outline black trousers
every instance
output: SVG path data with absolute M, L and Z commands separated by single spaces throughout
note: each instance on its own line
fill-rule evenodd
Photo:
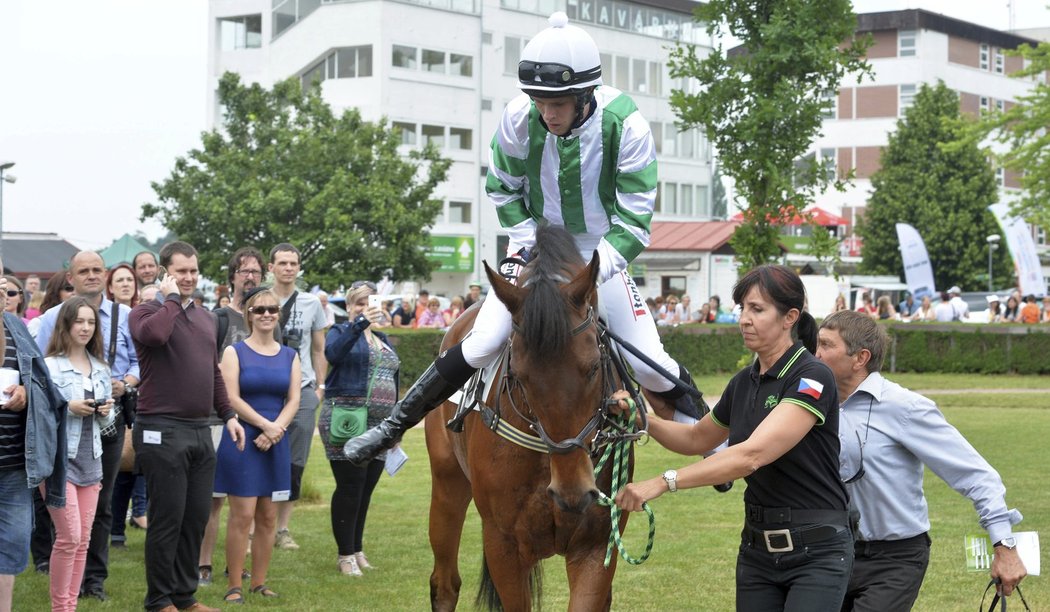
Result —
M 110 532 L 113 520 L 112 506 L 111 502 L 115 481 L 118 474 L 126 430 L 122 413 L 117 418 L 116 426 L 117 434 L 113 439 L 102 438 L 102 466 L 103 476 L 95 516 L 93 521 L 81 591 L 84 592 L 95 589 L 101 589 L 108 575 L 108 558 L 110 543 Z
M 183 610 L 193 605 L 198 584 L 198 561 L 201 544 L 210 511 L 216 459 L 209 426 L 205 419 L 197 423 L 156 417 L 150 418 L 140 416 L 136 421 L 133 436 L 137 468 L 145 475 L 149 502 L 147 514 L 149 528 L 146 533 L 145 552 L 147 592 L 144 602 L 145 608 L 152 611 L 171 605 Z
M 49 566 L 51 553 L 55 535 L 53 524 L 45 503 L 38 487 L 33 487 L 32 492 L 34 511 L 34 523 L 30 543 L 30 548 L 34 564 L 37 568 Z
M 361 467 L 355 466 L 348 461 L 329 461 L 337 485 L 331 499 L 331 518 L 333 534 L 336 541 L 339 555 L 348 555 L 363 551 L 363 533 L 372 494 L 379 480 L 385 465 L 385 461 L 374 460 Z
M 739 551 L 736 570 L 736 609 L 741 612 L 763 611 L 805 612 L 838 610 L 842 604 L 853 565 L 853 539 L 850 530 L 844 527 L 842 532 L 823 541 L 797 547 L 791 552 L 771 553 L 763 546 L 748 543 L 745 537 Z
M 855 561 L 846 596 L 842 608 L 843 612 L 886 612 L 911 610 L 920 590 L 929 562 L 931 539 L 924 533 L 904 540 L 886 541 L 857 541 L 855 545 Z

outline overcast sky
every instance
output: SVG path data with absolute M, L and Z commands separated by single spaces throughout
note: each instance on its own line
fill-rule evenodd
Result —
M 3 184 L 3 230 L 11 231 L 55 232 L 82 248 L 103 248 L 123 234 L 141 228 L 154 239 L 163 232 L 158 223 L 140 224 L 138 220 L 142 202 L 155 200 L 149 183 L 167 177 L 175 158 L 196 146 L 205 127 L 207 36 L 207 1 L 201 0 L 0 0 L 0 161 L 14 161 L 17 184 Z M 922 8 L 1000 29 L 1007 29 L 1009 16 L 1007 0 L 856 0 L 856 12 Z M 1015 0 L 1016 27 L 1050 27 L 1049 0 Z

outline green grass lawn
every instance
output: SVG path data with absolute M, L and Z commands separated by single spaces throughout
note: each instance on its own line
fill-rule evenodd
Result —
M 429 610 L 429 576 L 432 562 L 427 535 L 430 477 L 421 427 L 408 433 L 404 446 L 411 459 L 395 478 L 384 476 L 375 492 L 366 535 L 366 552 L 377 569 L 358 579 L 338 574 L 327 503 L 334 485 L 318 441 L 315 446 L 306 475 L 315 501 L 298 506 L 291 531 L 302 548 L 298 551 L 276 551 L 268 582 L 282 597 L 271 602 L 247 596 L 249 606 L 260 609 L 287 610 Z M 651 558 L 641 566 L 619 565 L 614 590 L 614 610 L 731 610 L 734 606 L 734 564 L 742 518 L 742 482 L 726 495 L 707 488 L 665 495 L 653 503 L 657 523 L 656 544 Z M 890 377 L 915 388 L 961 390 L 960 394 L 937 394 L 936 399 L 948 417 L 1005 478 L 1010 506 L 1019 508 L 1026 518 L 1017 529 L 1044 531 L 1043 556 L 1047 555 L 1050 519 L 1050 493 L 1046 486 L 1045 442 L 1050 436 L 1050 378 L 997 376 L 903 375 Z M 987 574 L 966 572 L 962 544 L 964 535 L 981 532 L 971 503 L 927 472 L 926 487 L 931 513 L 933 546 L 930 567 L 915 609 L 933 611 L 973 610 L 987 581 Z M 145 587 L 142 553 L 144 534 L 129 528 L 129 549 L 112 551 L 108 602 L 82 601 L 80 610 L 140 610 Z M 480 556 L 480 522 L 475 511 L 469 511 L 460 562 L 463 583 L 460 609 L 471 610 L 478 583 Z M 18 577 L 15 588 L 15 610 L 48 610 L 47 578 L 29 571 Z M 545 561 L 545 607 L 550 610 L 566 609 L 568 596 L 563 562 L 559 557 Z M 651 442 L 638 449 L 638 475 L 644 479 L 687 462 Z M 1042 577 L 1030 577 L 1022 585 L 1033 610 L 1048 609 L 1050 590 Z M 643 550 L 646 531 L 644 514 L 632 518 L 626 537 L 628 550 L 637 555 Z M 962 389 L 1047 388 L 1048 394 L 1019 393 L 968 394 Z M 219 583 L 197 591 L 205 604 L 220 605 L 225 586 Z M 719 394 L 729 376 L 703 378 L 699 383 L 709 394 Z M 224 562 L 221 536 L 214 562 L 219 579 Z

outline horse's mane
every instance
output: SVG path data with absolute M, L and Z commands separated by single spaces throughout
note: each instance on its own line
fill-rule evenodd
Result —
M 559 285 L 571 280 L 585 265 L 572 235 L 564 228 L 547 224 L 539 226 L 536 236 L 536 245 L 533 250 L 534 259 L 527 268 L 526 277 L 528 291 L 522 307 L 522 325 L 521 338 L 527 351 L 531 353 L 558 356 L 565 348 L 570 338 L 571 331 L 568 307 L 564 296 L 559 290 Z

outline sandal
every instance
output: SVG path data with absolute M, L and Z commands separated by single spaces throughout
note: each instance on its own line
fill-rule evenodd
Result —
M 251 588 L 249 593 L 260 595 L 267 598 L 276 598 L 280 596 L 265 584 L 261 584 Z
M 231 604 L 244 604 L 244 598 L 242 594 L 242 587 L 233 587 L 228 589 L 224 597 L 224 602 Z

